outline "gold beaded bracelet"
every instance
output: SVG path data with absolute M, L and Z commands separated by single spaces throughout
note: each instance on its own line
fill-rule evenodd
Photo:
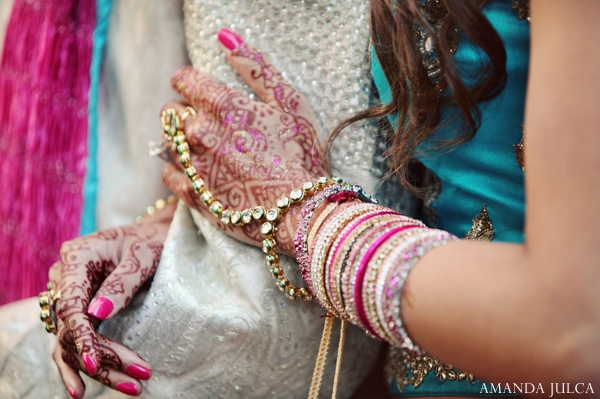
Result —
M 154 205 L 149 206 L 144 210 L 144 214 L 136 217 L 135 221 L 140 222 L 146 217 L 154 215 L 158 211 L 163 209 L 169 204 L 174 203 L 178 201 L 178 197 L 174 195 L 170 195 L 165 199 L 160 199 L 156 201 Z
M 191 160 L 190 148 L 183 130 L 183 123 L 187 117 L 195 115 L 196 111 L 191 107 L 186 107 L 186 113 L 180 117 L 174 108 L 165 109 L 161 116 L 162 127 L 167 141 L 173 151 L 178 150 L 180 162 L 184 168 L 186 174 L 191 181 L 194 189 L 214 217 L 219 218 L 222 223 L 226 225 L 230 223 L 235 226 L 242 226 L 258 221 L 263 221 L 260 231 L 265 238 L 262 243 L 262 249 L 266 256 L 266 262 L 272 277 L 277 280 L 276 285 L 279 290 L 285 293 L 286 297 L 291 300 L 301 297 L 305 301 L 312 301 L 312 295 L 307 288 L 298 288 L 289 282 L 280 266 L 280 260 L 276 253 L 277 247 L 276 237 L 277 225 L 284 213 L 288 212 L 292 207 L 301 203 L 307 198 L 328 186 L 343 183 L 342 179 L 335 177 L 319 177 L 315 183 L 307 182 L 300 188 L 293 189 L 288 196 L 280 197 L 276 203 L 276 207 L 267 210 L 264 206 L 260 205 L 242 210 L 226 210 L 220 201 L 214 199 L 212 194 L 206 187 L 203 180 L 198 176 L 196 168 L 192 165 Z

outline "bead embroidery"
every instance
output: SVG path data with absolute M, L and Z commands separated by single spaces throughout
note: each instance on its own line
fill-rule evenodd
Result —
M 435 53 L 434 39 L 422 26 L 414 25 L 413 30 L 414 39 L 421 57 L 421 61 L 427 72 L 428 77 L 440 92 L 446 88 L 447 83 L 439 59 Z M 444 3 L 442 0 L 426 0 L 421 6 L 420 10 L 424 17 L 432 27 L 434 35 L 437 36 L 439 32 L 444 30 L 445 26 L 448 21 L 448 12 Z M 459 33 L 458 29 L 450 29 L 444 39 L 447 41 L 450 53 L 452 54 L 456 51 L 458 44 Z
M 480 214 L 473 219 L 473 223 L 471 229 L 466 233 L 465 238 L 469 240 L 473 240 L 484 241 L 489 242 L 493 240 L 494 236 L 494 229 L 489 217 L 487 210 L 487 206 L 485 204 L 481 210 Z
M 517 18 L 520 20 L 525 19 L 529 22 L 531 22 L 530 9 L 530 5 L 529 0 L 513 0 L 512 3 L 512 7 L 517 13 Z
M 513 147 L 517 161 L 524 173 L 525 171 L 525 154 L 524 141 L 525 131 L 525 127 L 523 124 L 522 131 L 523 129 L 523 134 L 521 140 L 519 144 L 513 144 Z
M 418 388 L 422 383 L 425 378 L 431 371 L 435 371 L 435 376 L 443 382 L 448 381 L 461 381 L 465 380 L 472 384 L 475 379 L 473 374 L 453 369 L 452 365 L 440 361 L 428 355 L 422 356 L 413 355 L 408 351 L 395 347 L 390 347 L 384 371 L 387 382 L 390 387 L 395 380 L 399 392 L 403 392 L 406 387 L 410 386 L 414 389 Z

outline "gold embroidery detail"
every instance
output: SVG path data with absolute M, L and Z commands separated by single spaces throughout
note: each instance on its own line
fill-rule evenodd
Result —
M 387 362 L 385 366 L 386 379 L 389 387 L 395 381 L 399 391 L 403 392 L 406 387 L 411 386 L 415 389 L 421 385 L 424 379 L 429 373 L 433 371 L 438 379 L 443 382 L 448 381 L 461 381 L 465 380 L 471 383 L 474 381 L 474 376 L 469 373 L 463 372 L 453 369 L 452 365 L 440 361 L 428 355 L 422 356 L 417 356 L 405 349 L 401 349 L 396 347 L 390 347 Z
M 493 240 L 494 236 L 494 229 L 492 224 L 489 218 L 486 205 L 484 205 L 481 210 L 480 214 L 473 219 L 473 223 L 471 229 L 466 233 L 465 238 L 471 240 L 485 241 L 488 242 Z
M 422 26 L 414 25 L 413 30 L 414 39 L 423 65 L 429 78 L 435 86 L 438 91 L 442 92 L 446 88 L 447 83 L 441 63 L 437 56 L 433 38 Z M 458 47 L 459 35 L 458 29 L 446 29 L 446 25 L 449 23 L 448 12 L 444 1 L 438 0 L 425 0 L 421 5 L 420 11 L 423 16 L 431 26 L 433 35 L 445 42 L 451 54 L 454 54 Z M 439 32 L 446 32 L 446 36 L 439 38 Z
M 529 0 L 513 0 L 512 3 L 512 8 L 516 10 L 518 19 L 525 19 L 529 22 L 531 22 L 530 9 L 530 7 Z
M 514 144 L 513 146 L 516 158 L 519 165 L 523 171 L 524 173 L 525 171 L 525 161 L 524 140 L 524 136 L 523 136 L 519 144 Z

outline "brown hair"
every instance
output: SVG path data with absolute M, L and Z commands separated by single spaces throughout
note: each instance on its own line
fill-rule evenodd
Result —
M 480 9 L 486 0 L 426 0 L 424 4 L 417 0 L 372 0 L 370 9 L 371 35 L 373 45 L 391 89 L 392 101 L 389 105 L 380 104 L 359 113 L 341 123 L 334 130 L 327 141 L 327 147 L 330 151 L 333 140 L 344 128 L 357 121 L 372 118 L 379 121 L 392 114 L 398 114 L 398 126 L 391 135 L 386 155 L 390 167 L 389 174 L 396 174 L 403 185 L 417 195 L 423 194 L 410 177 L 410 165 L 418 146 L 430 137 L 439 126 L 442 106 L 451 106 L 459 110 L 463 128 L 451 138 L 433 143 L 433 149 L 450 149 L 471 139 L 475 134 L 481 122 L 481 115 L 477 103 L 491 99 L 501 92 L 506 82 L 506 52 L 501 38 Z M 461 79 L 452 56 L 452 32 L 457 28 L 472 43 L 483 50 L 488 58 L 487 63 L 478 67 L 476 83 L 468 88 Z M 433 44 L 440 62 L 443 79 L 437 84 L 430 79 L 422 62 L 414 37 L 415 24 L 421 26 L 433 40 Z M 432 25 L 419 9 L 432 4 L 439 7 L 445 5 L 446 15 L 436 34 Z M 448 90 L 441 91 L 438 85 L 447 86 Z

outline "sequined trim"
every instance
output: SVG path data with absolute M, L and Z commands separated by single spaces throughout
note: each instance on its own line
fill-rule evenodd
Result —
M 525 19 L 529 22 L 531 22 L 530 9 L 530 5 L 529 0 L 513 0 L 512 3 L 512 7 L 517 13 L 517 18 L 521 20 Z
M 448 381 L 466 381 L 473 383 L 475 377 L 471 374 L 453 369 L 452 365 L 442 362 L 428 355 L 422 356 L 413 355 L 409 351 L 395 347 L 390 347 L 384 368 L 385 376 L 388 386 L 392 386 L 394 382 L 401 393 L 406 387 L 410 386 L 414 389 L 418 388 L 429 373 L 433 371 L 436 377 L 443 382 Z
M 488 242 L 492 241 L 494 237 L 494 229 L 489 217 L 487 210 L 487 206 L 485 204 L 481 210 L 480 214 L 473 219 L 473 223 L 471 229 L 466 233 L 465 238 L 471 240 L 485 241 Z
M 523 171 L 524 173 L 525 171 L 525 156 L 524 139 L 526 130 L 524 124 L 522 127 L 523 134 L 521 140 L 519 144 L 514 144 L 513 146 L 516 158 L 519 165 Z
M 421 57 L 422 63 L 426 70 L 429 77 L 439 91 L 443 91 L 446 87 L 447 83 L 441 67 L 441 63 L 436 55 L 433 36 L 428 33 L 424 28 L 418 25 L 413 25 L 413 31 L 414 39 Z M 438 36 L 438 32 L 442 31 L 448 20 L 448 12 L 444 2 L 441 0 L 426 0 L 421 5 L 420 11 L 433 29 L 434 36 Z M 450 53 L 454 53 L 458 46 L 459 33 L 458 29 L 450 29 L 444 39 L 447 42 Z
M 519 144 L 514 144 L 513 146 L 515 154 L 515 156 L 519 165 L 521 169 L 525 172 L 524 151 L 524 143 L 523 138 L 522 138 Z

